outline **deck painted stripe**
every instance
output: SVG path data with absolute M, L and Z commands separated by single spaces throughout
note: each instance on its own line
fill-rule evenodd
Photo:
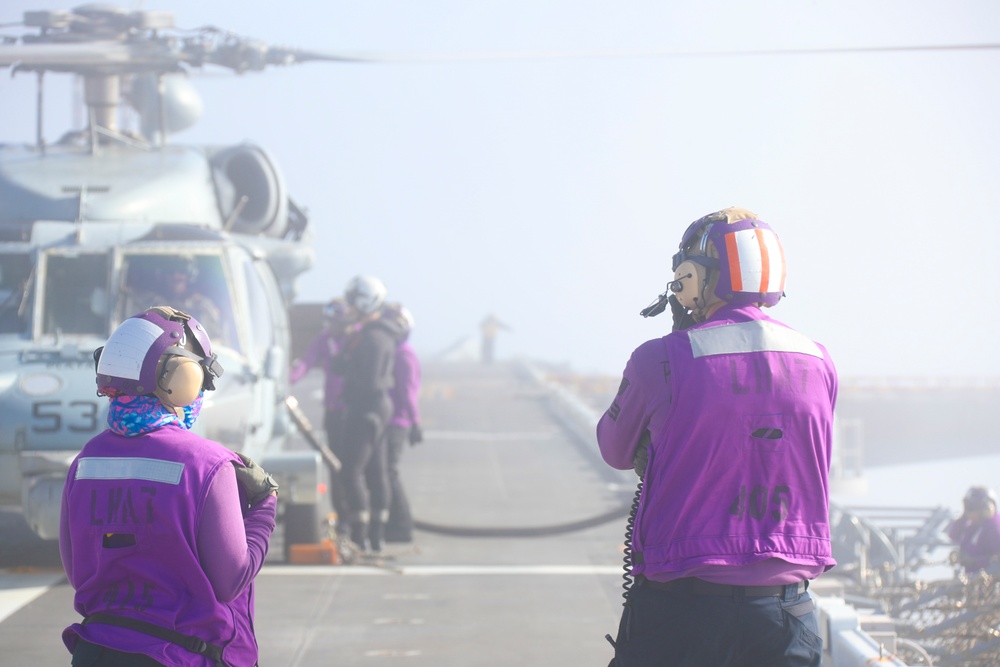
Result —
M 488 442 L 505 441 L 550 440 L 560 432 L 556 429 L 549 431 L 523 432 L 489 432 L 467 431 L 428 431 L 424 432 L 425 439 L 437 441 L 484 441 Z
M 55 574 L 22 574 L 0 573 L 0 623 L 43 594 L 57 583 L 65 579 L 65 575 L 61 573 Z
M 619 576 L 623 574 L 622 565 L 439 565 L 394 567 L 388 562 L 385 567 L 362 566 L 354 565 L 265 566 L 259 573 L 263 576 L 378 576 L 394 575 L 417 576 L 491 576 L 504 575 L 527 576 L 587 576 L 598 575 Z

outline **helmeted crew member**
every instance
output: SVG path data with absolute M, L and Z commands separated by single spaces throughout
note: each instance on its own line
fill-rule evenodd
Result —
M 997 512 L 998 501 L 996 493 L 990 488 L 983 486 L 972 486 L 963 498 L 963 514 L 948 526 L 947 535 L 959 546 L 958 555 L 959 563 L 968 571 L 980 571 L 1000 562 L 1000 516 Z
M 408 339 L 414 325 L 414 318 L 409 309 L 399 304 L 389 304 L 385 309 L 385 317 L 394 319 L 400 324 L 401 338 L 396 350 L 394 369 L 394 384 L 389 394 L 394 407 L 387 430 L 387 469 L 391 492 L 391 499 L 385 533 L 386 542 L 408 543 L 412 541 L 413 520 L 408 499 L 403 486 L 399 470 L 400 461 L 407 444 L 412 446 L 422 442 L 423 436 L 420 424 L 419 395 L 421 376 L 421 367 L 415 351 Z
M 347 304 L 342 297 L 336 297 L 326 304 L 322 310 L 323 328 L 311 340 L 301 358 L 294 361 L 290 373 L 290 383 L 295 384 L 301 380 L 312 367 L 321 366 L 324 373 L 324 428 L 330 450 L 342 461 L 344 457 L 342 432 L 345 406 L 342 395 L 344 379 L 337 368 L 337 358 L 346 341 L 356 332 L 356 325 L 350 321 Z M 338 529 L 345 526 L 349 512 L 345 497 L 345 486 L 340 472 L 331 471 L 331 495 L 333 506 L 338 518 Z
M 233 338 L 230 331 L 224 331 L 226 322 L 218 305 L 198 287 L 199 275 L 198 264 L 194 257 L 182 255 L 154 255 L 150 256 L 132 255 L 131 259 L 132 265 L 128 272 L 141 271 L 150 273 L 147 284 L 130 285 L 125 301 L 126 310 L 122 315 L 138 312 L 160 303 L 168 303 L 178 310 L 189 314 L 203 324 L 206 330 L 211 331 L 217 344 L 228 342 Z
M 380 280 L 371 276 L 357 276 L 348 283 L 343 296 L 353 320 L 358 326 L 358 331 L 345 342 L 337 359 L 337 369 L 344 378 L 342 396 L 345 407 L 343 430 L 343 477 L 349 514 L 351 540 L 364 550 L 378 553 L 382 549 L 391 493 L 386 462 L 386 428 L 392 413 L 392 403 L 389 392 L 393 384 L 396 349 L 401 335 L 399 324 L 391 319 L 382 317 L 386 290 Z
M 627 363 L 618 394 L 597 425 L 597 436 L 603 459 L 615 469 L 635 468 L 643 480 L 631 539 L 631 571 L 636 580 L 627 593 L 612 664 L 621 667 L 659 666 L 698 667 L 820 666 L 821 642 L 806 583 L 833 566 L 828 519 L 828 476 L 838 376 L 824 347 L 763 313 L 760 308 L 774 306 L 783 294 L 785 265 L 782 247 L 774 231 L 749 210 L 730 208 L 703 217 L 689 226 L 672 261 L 673 281 L 643 315 L 654 316 L 670 305 L 674 316 L 674 332 L 638 346 Z
M 264 562 L 275 521 L 277 484 L 251 459 L 189 431 L 199 414 L 205 390 L 212 390 L 222 371 L 205 329 L 197 320 L 169 307 L 156 307 L 124 320 L 95 355 L 98 395 L 109 396 L 108 429 L 88 441 L 71 465 L 63 493 L 59 544 L 62 563 L 75 592 L 74 607 L 85 619 L 65 629 L 62 639 L 73 655 L 73 665 L 254 666 L 259 651 L 254 634 L 254 580 Z

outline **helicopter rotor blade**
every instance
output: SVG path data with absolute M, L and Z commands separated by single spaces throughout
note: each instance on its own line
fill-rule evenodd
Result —
M 311 50 L 270 47 L 268 51 L 268 64 L 275 65 L 293 64 L 318 61 L 323 62 L 366 63 L 385 62 L 385 60 L 373 55 L 338 53 L 328 53 Z
M 13 67 L 17 70 L 46 70 L 107 75 L 140 72 L 161 72 L 212 65 L 227 68 L 237 73 L 308 62 L 373 63 L 423 63 L 631 58 L 703 58 L 893 52 L 994 50 L 1000 48 L 998 43 L 841 47 L 820 47 L 722 51 L 614 50 L 378 54 L 331 53 L 297 48 L 273 47 L 260 40 L 244 37 L 211 25 L 191 30 L 176 30 L 172 14 L 164 12 L 130 11 L 103 5 L 86 5 L 70 11 L 26 11 L 22 27 L 38 28 L 38 34 L 0 35 L 0 67 Z
M 762 56 L 817 55 L 863 53 L 916 52 L 932 51 L 976 51 L 1000 49 L 1000 43 L 981 43 L 973 44 L 909 45 L 861 47 L 830 47 L 717 51 L 633 50 L 528 51 L 494 52 L 410 53 L 359 54 L 354 56 L 336 56 L 329 58 L 348 62 L 395 63 L 426 63 L 537 60 L 555 60 L 635 58 L 714 58 Z
M 329 54 L 297 49 L 269 48 L 260 43 L 246 41 L 224 45 L 210 51 L 194 49 L 171 50 L 166 44 L 156 42 L 126 43 L 103 40 L 91 42 L 63 43 L 0 44 L 0 67 L 16 67 L 23 70 L 42 70 L 72 72 L 80 72 L 98 69 L 108 73 L 119 73 L 144 70 L 176 70 L 182 65 L 194 66 L 215 65 L 228 68 L 238 72 L 263 69 L 268 66 L 295 64 L 314 61 L 343 62 L 366 62 L 375 60 L 361 56 Z

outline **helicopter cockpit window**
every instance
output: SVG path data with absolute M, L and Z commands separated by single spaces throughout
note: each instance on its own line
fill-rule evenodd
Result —
M 264 359 L 270 347 L 275 344 L 272 315 L 267 305 L 270 301 L 268 292 L 254 265 L 249 263 L 245 265 L 252 327 L 252 344 L 254 348 L 253 352 L 257 358 Z
M 30 302 L 28 295 L 30 291 L 30 279 L 32 271 L 32 258 L 26 253 L 0 253 L 0 333 L 24 333 L 28 331 L 30 320 L 28 309 Z
M 122 286 L 116 315 L 119 321 L 154 306 L 166 305 L 189 314 L 205 326 L 213 346 L 238 347 L 233 317 L 232 302 L 220 255 L 202 254 L 146 254 L 130 253 L 125 255 L 121 272 Z
M 107 254 L 87 254 L 71 255 L 51 254 L 46 257 L 42 327 L 42 334 L 89 334 L 106 337 L 108 326 L 107 298 L 108 258 Z

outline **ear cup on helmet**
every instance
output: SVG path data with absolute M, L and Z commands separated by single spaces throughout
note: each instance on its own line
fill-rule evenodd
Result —
M 701 296 L 707 270 L 704 266 L 698 263 L 689 260 L 681 263 L 677 268 L 674 275 L 674 280 L 680 282 L 682 286 L 681 291 L 675 292 L 678 302 L 686 308 L 692 310 L 697 309 L 699 300 Z
M 196 361 L 186 357 L 175 355 L 170 355 L 161 360 L 157 375 L 157 389 L 153 392 L 166 406 L 174 408 L 183 408 L 193 403 L 199 395 L 202 389 L 204 381 L 204 371 L 201 365 Z

